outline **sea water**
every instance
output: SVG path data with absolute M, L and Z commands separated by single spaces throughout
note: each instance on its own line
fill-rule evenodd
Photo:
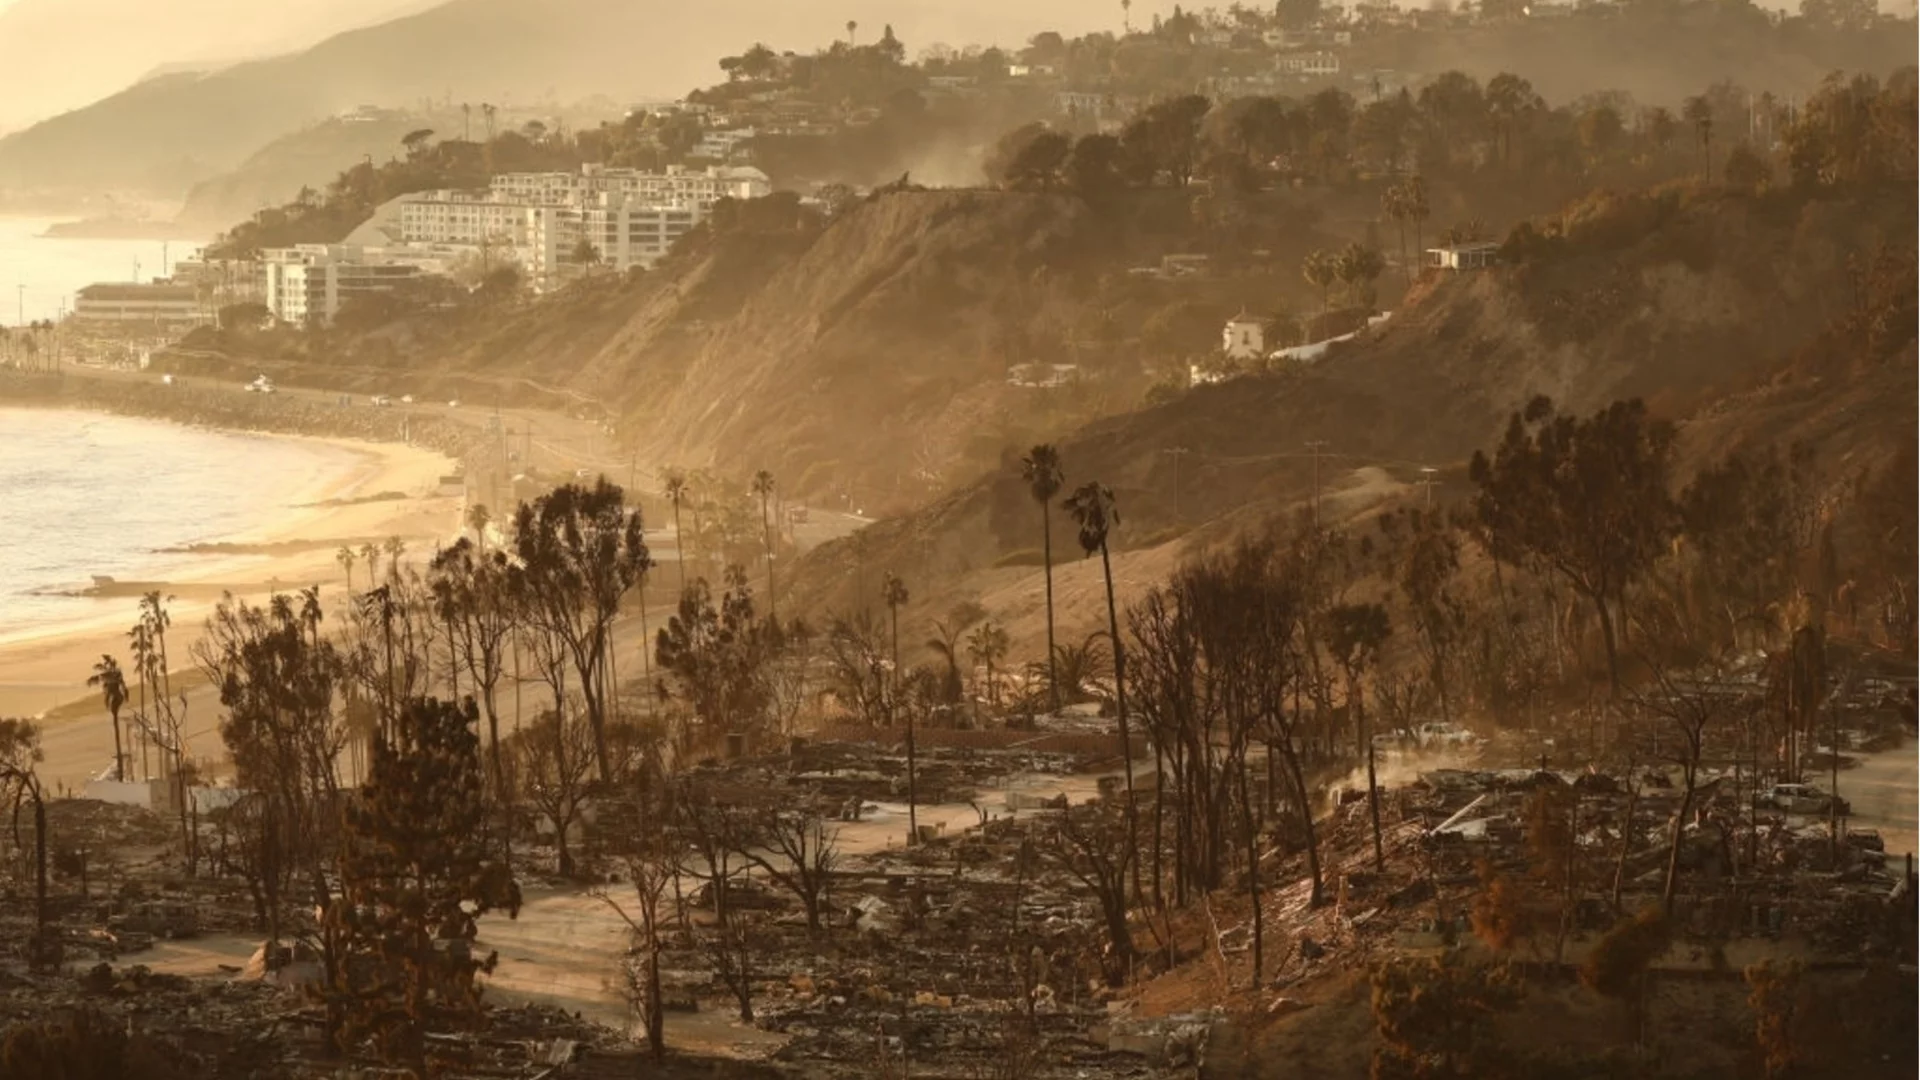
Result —
M 302 440 L 210 431 L 161 422 L 83 412 L 0 407 L 0 643 L 110 615 L 109 605 L 125 609 L 131 624 L 133 600 L 61 595 L 91 586 L 96 575 L 124 581 L 164 581 L 170 575 L 205 567 L 208 556 L 165 550 L 240 536 L 267 525 L 302 498 L 353 473 L 359 457 L 349 450 Z
M 92 283 L 135 281 L 147 282 L 165 274 L 171 263 L 194 254 L 200 242 L 186 240 L 176 241 L 47 237 L 43 235 L 58 219 L 0 216 L 0 324 L 10 327 L 19 323 L 59 318 L 62 305 L 71 313 L 76 291 Z

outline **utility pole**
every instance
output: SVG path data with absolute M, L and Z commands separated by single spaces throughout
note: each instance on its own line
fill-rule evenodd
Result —
M 1431 510 L 1433 503 L 1433 490 L 1438 482 L 1435 475 L 1439 471 L 1432 467 L 1421 466 L 1419 470 L 1422 478 L 1416 483 L 1425 489 L 1425 508 Z
M 1160 452 L 1172 456 L 1174 464 L 1173 491 L 1173 516 L 1176 523 L 1182 520 L 1180 505 L 1180 477 L 1181 459 L 1191 451 L 1188 447 L 1178 446 L 1164 449 Z
M 1324 440 L 1310 440 L 1305 444 L 1312 460 L 1312 480 L 1313 490 L 1311 506 L 1313 524 L 1317 531 L 1321 525 L 1321 490 L 1320 459 L 1329 444 Z

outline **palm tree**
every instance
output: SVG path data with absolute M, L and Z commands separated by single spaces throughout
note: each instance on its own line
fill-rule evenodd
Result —
M 768 604 L 769 620 L 778 625 L 775 595 L 774 539 L 769 512 L 769 502 L 775 490 L 775 480 L 770 472 L 764 469 L 757 472 L 751 481 L 751 491 L 760 498 L 763 522 L 763 540 L 768 577 Z
M 989 707 L 998 707 L 998 689 L 995 674 L 995 663 L 1006 655 L 1009 647 L 1008 636 L 1003 628 L 987 620 L 968 637 L 968 650 L 970 658 L 977 664 L 984 665 Z
M 1710 184 L 1712 175 L 1711 141 L 1713 128 L 1713 112 L 1711 104 L 1705 96 L 1694 96 L 1686 101 L 1683 112 L 1684 119 L 1694 127 L 1702 147 L 1704 178 Z
M 1415 235 L 1414 254 L 1416 258 L 1424 259 L 1423 242 L 1423 223 L 1430 216 L 1431 210 L 1426 185 L 1422 176 L 1416 174 L 1407 179 L 1403 185 L 1404 212 L 1407 218 L 1413 222 Z
M 853 47 L 855 43 L 855 36 L 857 29 L 857 21 L 849 19 L 846 24 L 846 28 L 848 35 L 848 41 L 849 47 Z
M 381 550 L 379 546 L 371 542 L 366 542 L 360 549 L 360 556 L 367 563 L 369 588 L 373 588 L 378 580 L 378 568 L 381 555 Z
M 390 576 L 397 576 L 400 571 L 400 559 L 406 550 L 406 543 L 397 535 L 392 535 L 381 545 L 388 558 L 388 572 Z
M 483 557 L 486 552 L 486 530 L 492 519 L 490 511 L 484 504 L 474 503 L 468 507 L 465 517 L 466 526 L 473 531 L 479 552 Z
M 110 713 L 114 730 L 115 748 L 114 778 L 116 782 L 124 780 L 124 755 L 120 714 L 128 699 L 128 690 L 123 673 L 116 659 L 109 655 L 103 654 L 100 661 L 93 668 L 94 674 L 87 679 L 87 686 L 100 688 L 104 705 Z
M 909 593 L 903 581 L 890 571 L 884 577 L 882 595 L 890 611 L 892 666 L 892 693 L 889 700 L 897 705 L 901 681 L 901 672 L 899 658 L 898 609 L 909 600 Z M 909 845 L 917 842 L 915 741 L 913 711 L 910 707 L 906 712 L 906 736 L 909 815 Z
M 1121 6 L 1123 13 L 1123 33 L 1131 34 L 1130 15 L 1130 11 L 1132 4 L 1132 0 L 1121 0 Z
M 1022 475 L 1034 500 L 1040 505 L 1043 523 L 1043 556 L 1045 572 L 1049 689 L 1051 708 L 1057 712 L 1060 705 L 1055 676 L 1055 625 L 1051 549 L 1050 515 L 1051 501 L 1064 486 L 1064 475 L 1058 450 L 1049 443 L 1035 446 L 1022 461 Z
M 679 568 L 681 592 L 685 593 L 687 588 L 686 569 L 687 554 L 682 525 L 681 510 L 689 495 L 688 483 L 685 474 L 676 469 L 664 469 L 664 492 L 672 505 L 675 524 L 676 561 Z
M 1401 184 L 1395 184 L 1389 186 L 1382 194 L 1381 205 L 1382 213 L 1395 223 L 1400 253 L 1402 260 L 1403 272 L 1409 285 L 1411 284 L 1411 267 L 1407 261 L 1406 242 L 1406 223 L 1409 217 L 1407 192 Z
M 1321 289 L 1323 298 L 1322 311 L 1326 310 L 1330 303 L 1329 291 L 1331 285 L 1337 278 L 1337 258 L 1325 250 L 1315 250 L 1307 255 L 1303 261 L 1302 268 L 1303 275 L 1310 284 Z
M 1108 634 L 1112 655 L 1117 717 L 1125 765 L 1129 841 L 1131 850 L 1138 851 L 1138 834 L 1130 735 L 1125 685 L 1124 648 L 1118 629 L 1117 610 L 1109 547 L 1109 534 L 1120 522 L 1112 489 L 1091 480 L 1072 493 L 1063 505 L 1078 526 L 1078 541 L 1088 557 L 1097 551 L 1101 557 L 1109 618 Z M 1139 898 L 1139 859 L 1133 861 L 1133 890 L 1136 903 Z
M 352 592 L 352 580 L 351 576 L 352 568 L 357 558 L 355 551 L 351 545 L 342 544 L 337 550 L 335 554 L 336 561 L 342 566 L 346 576 L 346 590 L 350 596 Z

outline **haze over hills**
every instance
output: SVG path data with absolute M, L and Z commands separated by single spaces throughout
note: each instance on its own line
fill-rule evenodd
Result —
M 234 61 L 306 47 L 334 33 L 423 9 L 435 0 L 303 0 L 293 3 L 244 5 L 225 0 L 170 0 L 162 5 L 121 0 L 0 0 L 0 132 L 12 130 L 67 110 L 80 108 L 155 73 L 184 68 L 221 66 Z
M 1079 25 L 1115 22 L 1118 8 L 1093 0 L 1065 0 L 1041 7 L 1005 0 L 959 6 L 928 1 L 793 4 L 772 0 L 728 0 L 691 7 L 652 0 L 451 0 L 430 10 L 336 35 L 306 50 L 199 74 L 175 74 L 154 78 L 0 140 L 0 186 L 20 191 L 126 192 L 177 200 L 193 182 L 230 168 L 274 138 L 359 104 L 410 105 L 425 99 L 504 103 L 563 102 L 601 94 L 624 100 L 675 97 L 716 77 L 715 59 L 758 39 L 776 48 L 809 49 L 844 34 L 847 21 L 857 22 L 856 37 L 872 39 L 889 23 L 911 50 L 933 42 L 1018 41 L 1057 22 Z M 61 40 L 26 23 L 1 34 L 8 48 L 59 56 Z M 146 48 L 140 71 L 172 58 L 135 34 L 118 36 Z M 50 0 L 28 0 L 6 18 L 25 19 Z M 349 11 L 397 6 L 402 0 L 355 0 Z

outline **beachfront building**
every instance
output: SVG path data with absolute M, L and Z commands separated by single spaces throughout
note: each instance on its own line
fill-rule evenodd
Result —
M 398 239 L 408 245 L 427 244 L 499 251 L 521 264 L 538 290 L 560 285 L 582 267 L 585 245 L 593 250 L 593 261 L 616 270 L 649 266 L 666 254 L 674 242 L 701 222 L 720 199 L 754 199 L 772 192 L 766 173 L 750 167 L 669 168 L 659 173 L 589 164 L 577 172 L 513 173 L 495 177 L 486 192 L 425 191 L 398 199 Z
M 427 271 L 403 253 L 351 245 L 311 244 L 288 248 L 262 250 L 260 260 L 265 269 L 265 305 L 280 322 L 297 325 L 324 325 L 331 322 L 345 304 L 357 297 L 391 292 L 421 278 Z
M 81 288 L 75 295 L 74 316 L 79 321 L 104 327 L 115 326 L 129 328 L 148 327 L 174 329 L 207 322 L 207 308 L 193 284 L 157 281 L 150 283 L 97 283 Z

